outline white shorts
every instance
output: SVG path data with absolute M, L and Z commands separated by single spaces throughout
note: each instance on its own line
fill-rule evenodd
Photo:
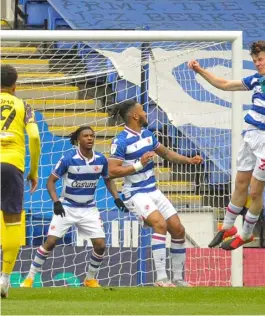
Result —
M 250 130 L 245 133 L 240 148 L 237 161 L 237 171 L 253 171 L 253 175 L 256 179 L 261 181 L 265 181 L 265 131 L 257 130 Z
M 173 205 L 164 195 L 160 190 L 158 190 L 148 193 L 138 193 L 131 197 L 128 201 L 124 201 L 125 204 L 129 211 L 133 212 L 142 223 L 150 214 L 156 210 L 158 210 L 166 220 L 173 215 L 177 213 Z
M 70 206 L 63 205 L 65 212 L 66 216 L 62 217 L 59 215 L 53 215 L 53 217 L 49 227 L 48 235 L 57 236 L 55 237 L 61 238 L 65 235 L 70 227 L 74 225 L 78 228 L 78 233 L 79 233 L 89 238 L 105 238 L 105 232 L 104 234 L 103 224 L 101 220 L 99 211 L 96 207 L 86 208 L 68 207 Z

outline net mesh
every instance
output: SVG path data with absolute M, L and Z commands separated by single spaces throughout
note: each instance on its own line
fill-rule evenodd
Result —
M 207 246 L 216 231 L 224 213 L 224 208 L 229 199 L 231 148 L 231 94 L 227 92 L 223 93 L 212 87 L 187 68 L 187 62 L 195 57 L 199 60 L 202 66 L 225 78 L 231 78 L 231 45 L 226 42 L 156 42 L 143 45 L 143 43 L 101 42 L 1 42 L 2 63 L 14 64 L 18 72 L 17 96 L 24 99 L 34 107 L 41 137 L 42 147 L 39 188 L 32 197 L 27 190 L 25 197 L 26 227 L 26 245 L 22 247 L 12 278 L 13 286 L 18 286 L 28 271 L 37 247 L 45 240 L 52 214 L 52 204 L 46 189 L 46 180 L 55 165 L 65 151 L 71 148 L 68 135 L 83 124 L 90 124 L 96 132 L 95 149 L 108 156 L 111 141 L 123 128 L 123 124 L 112 117 L 111 112 L 115 103 L 124 100 L 134 98 L 141 102 L 143 82 L 148 83 L 149 103 L 147 107 L 149 127 L 156 135 L 161 143 L 183 155 L 192 156 L 198 153 L 204 157 L 205 161 L 204 165 L 195 167 L 180 165 L 174 165 L 156 157 L 156 174 L 159 188 L 171 201 L 176 208 L 186 229 L 187 259 L 185 270 L 185 279 L 195 285 L 227 286 L 231 284 L 231 255 L 219 249 L 208 249 Z M 100 181 L 96 195 L 97 203 L 105 228 L 107 249 L 104 261 L 98 276 L 101 285 L 120 286 L 133 286 L 141 284 L 152 284 L 155 279 L 155 271 L 150 248 L 151 230 L 142 228 L 132 214 L 123 214 L 118 212 L 109 193 Z M 43 267 L 42 274 L 37 276 L 34 286 L 80 286 L 85 276 L 91 251 L 91 243 L 74 227 L 66 235 L 47 260 Z M 145 64 L 149 64 L 148 72 L 141 78 L 141 70 Z M 122 182 L 119 178 L 116 182 L 120 191 Z M 171 267 L 168 250 L 168 274 Z M 57 187 L 59 193 L 61 187 L 60 181 Z M 145 53 L 144 63 L 140 56 Z M 168 235 L 167 248 L 170 244 Z

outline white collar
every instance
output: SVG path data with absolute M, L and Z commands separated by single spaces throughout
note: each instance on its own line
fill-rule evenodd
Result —
M 125 126 L 125 130 L 128 132 L 129 132 L 134 135 L 137 136 L 141 136 L 142 130 L 142 128 L 140 133 L 139 133 L 131 129 L 127 126 Z
M 79 148 L 77 148 L 77 152 L 81 159 L 85 160 L 87 163 L 90 163 L 94 161 L 95 159 L 95 153 L 93 149 L 92 150 L 93 155 L 91 159 L 89 161 L 87 157 L 86 159 L 86 157 L 82 155 L 81 150 L 80 152 Z

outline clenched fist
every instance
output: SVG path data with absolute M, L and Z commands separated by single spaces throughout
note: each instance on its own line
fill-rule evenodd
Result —
M 145 155 L 144 153 L 140 160 L 142 165 L 144 166 L 148 164 L 149 161 L 153 160 L 153 158 L 155 154 L 155 152 L 153 151 L 149 152 L 146 152 Z
M 190 60 L 192 61 L 188 62 L 188 67 L 196 72 L 198 72 L 202 69 L 198 61 L 194 60 Z
M 201 156 L 197 155 L 191 158 L 189 158 L 189 160 L 190 164 L 194 165 L 201 164 L 203 162 L 203 158 Z

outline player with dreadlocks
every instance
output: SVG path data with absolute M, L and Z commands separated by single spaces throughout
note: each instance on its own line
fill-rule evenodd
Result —
M 175 164 L 200 164 L 203 160 L 201 156 L 187 157 L 183 156 L 167 148 L 157 140 L 155 136 L 146 128 L 148 125 L 146 112 L 143 110 L 143 106 L 134 100 L 129 100 L 115 106 L 115 116 L 120 115 L 124 121 L 126 125 L 124 129 L 113 141 L 111 148 L 111 155 L 109 159 L 109 173 L 112 178 L 117 178 L 124 177 L 123 194 L 123 199 L 128 210 L 136 215 L 140 221 L 153 228 L 153 234 L 151 240 L 151 247 L 157 275 L 154 285 L 162 287 L 189 286 L 189 283 L 184 280 L 183 275 L 186 254 L 185 239 L 185 230 L 173 205 L 159 189 L 156 182 L 154 171 L 154 164 L 153 159 L 155 154 Z M 168 279 L 166 268 L 166 237 L 167 231 L 171 236 L 171 245 L 170 250 L 172 261 L 173 283 Z
M 32 287 L 34 282 L 34 277 L 41 269 L 47 258 L 55 246 L 58 239 L 63 237 L 71 226 L 74 225 L 78 228 L 78 232 L 90 239 L 93 245 L 93 248 L 88 269 L 84 283 L 85 287 L 101 287 L 95 277 L 103 260 L 105 248 L 105 235 L 100 218 L 100 215 L 95 202 L 95 192 L 99 178 L 103 177 L 107 188 L 112 195 L 116 205 L 121 211 L 126 211 L 125 206 L 119 196 L 114 182 L 109 178 L 108 171 L 108 162 L 104 155 L 93 150 L 95 135 L 93 129 L 89 126 L 81 126 L 70 137 L 70 142 L 74 147 L 64 154 L 49 177 L 47 183 L 47 188 L 50 196 L 53 202 L 53 208 L 54 214 L 49 229 L 47 238 L 44 244 L 38 248 L 27 277 L 21 285 L 21 287 Z M 60 198 L 57 196 L 55 184 L 59 178 L 63 178 L 63 184 Z

